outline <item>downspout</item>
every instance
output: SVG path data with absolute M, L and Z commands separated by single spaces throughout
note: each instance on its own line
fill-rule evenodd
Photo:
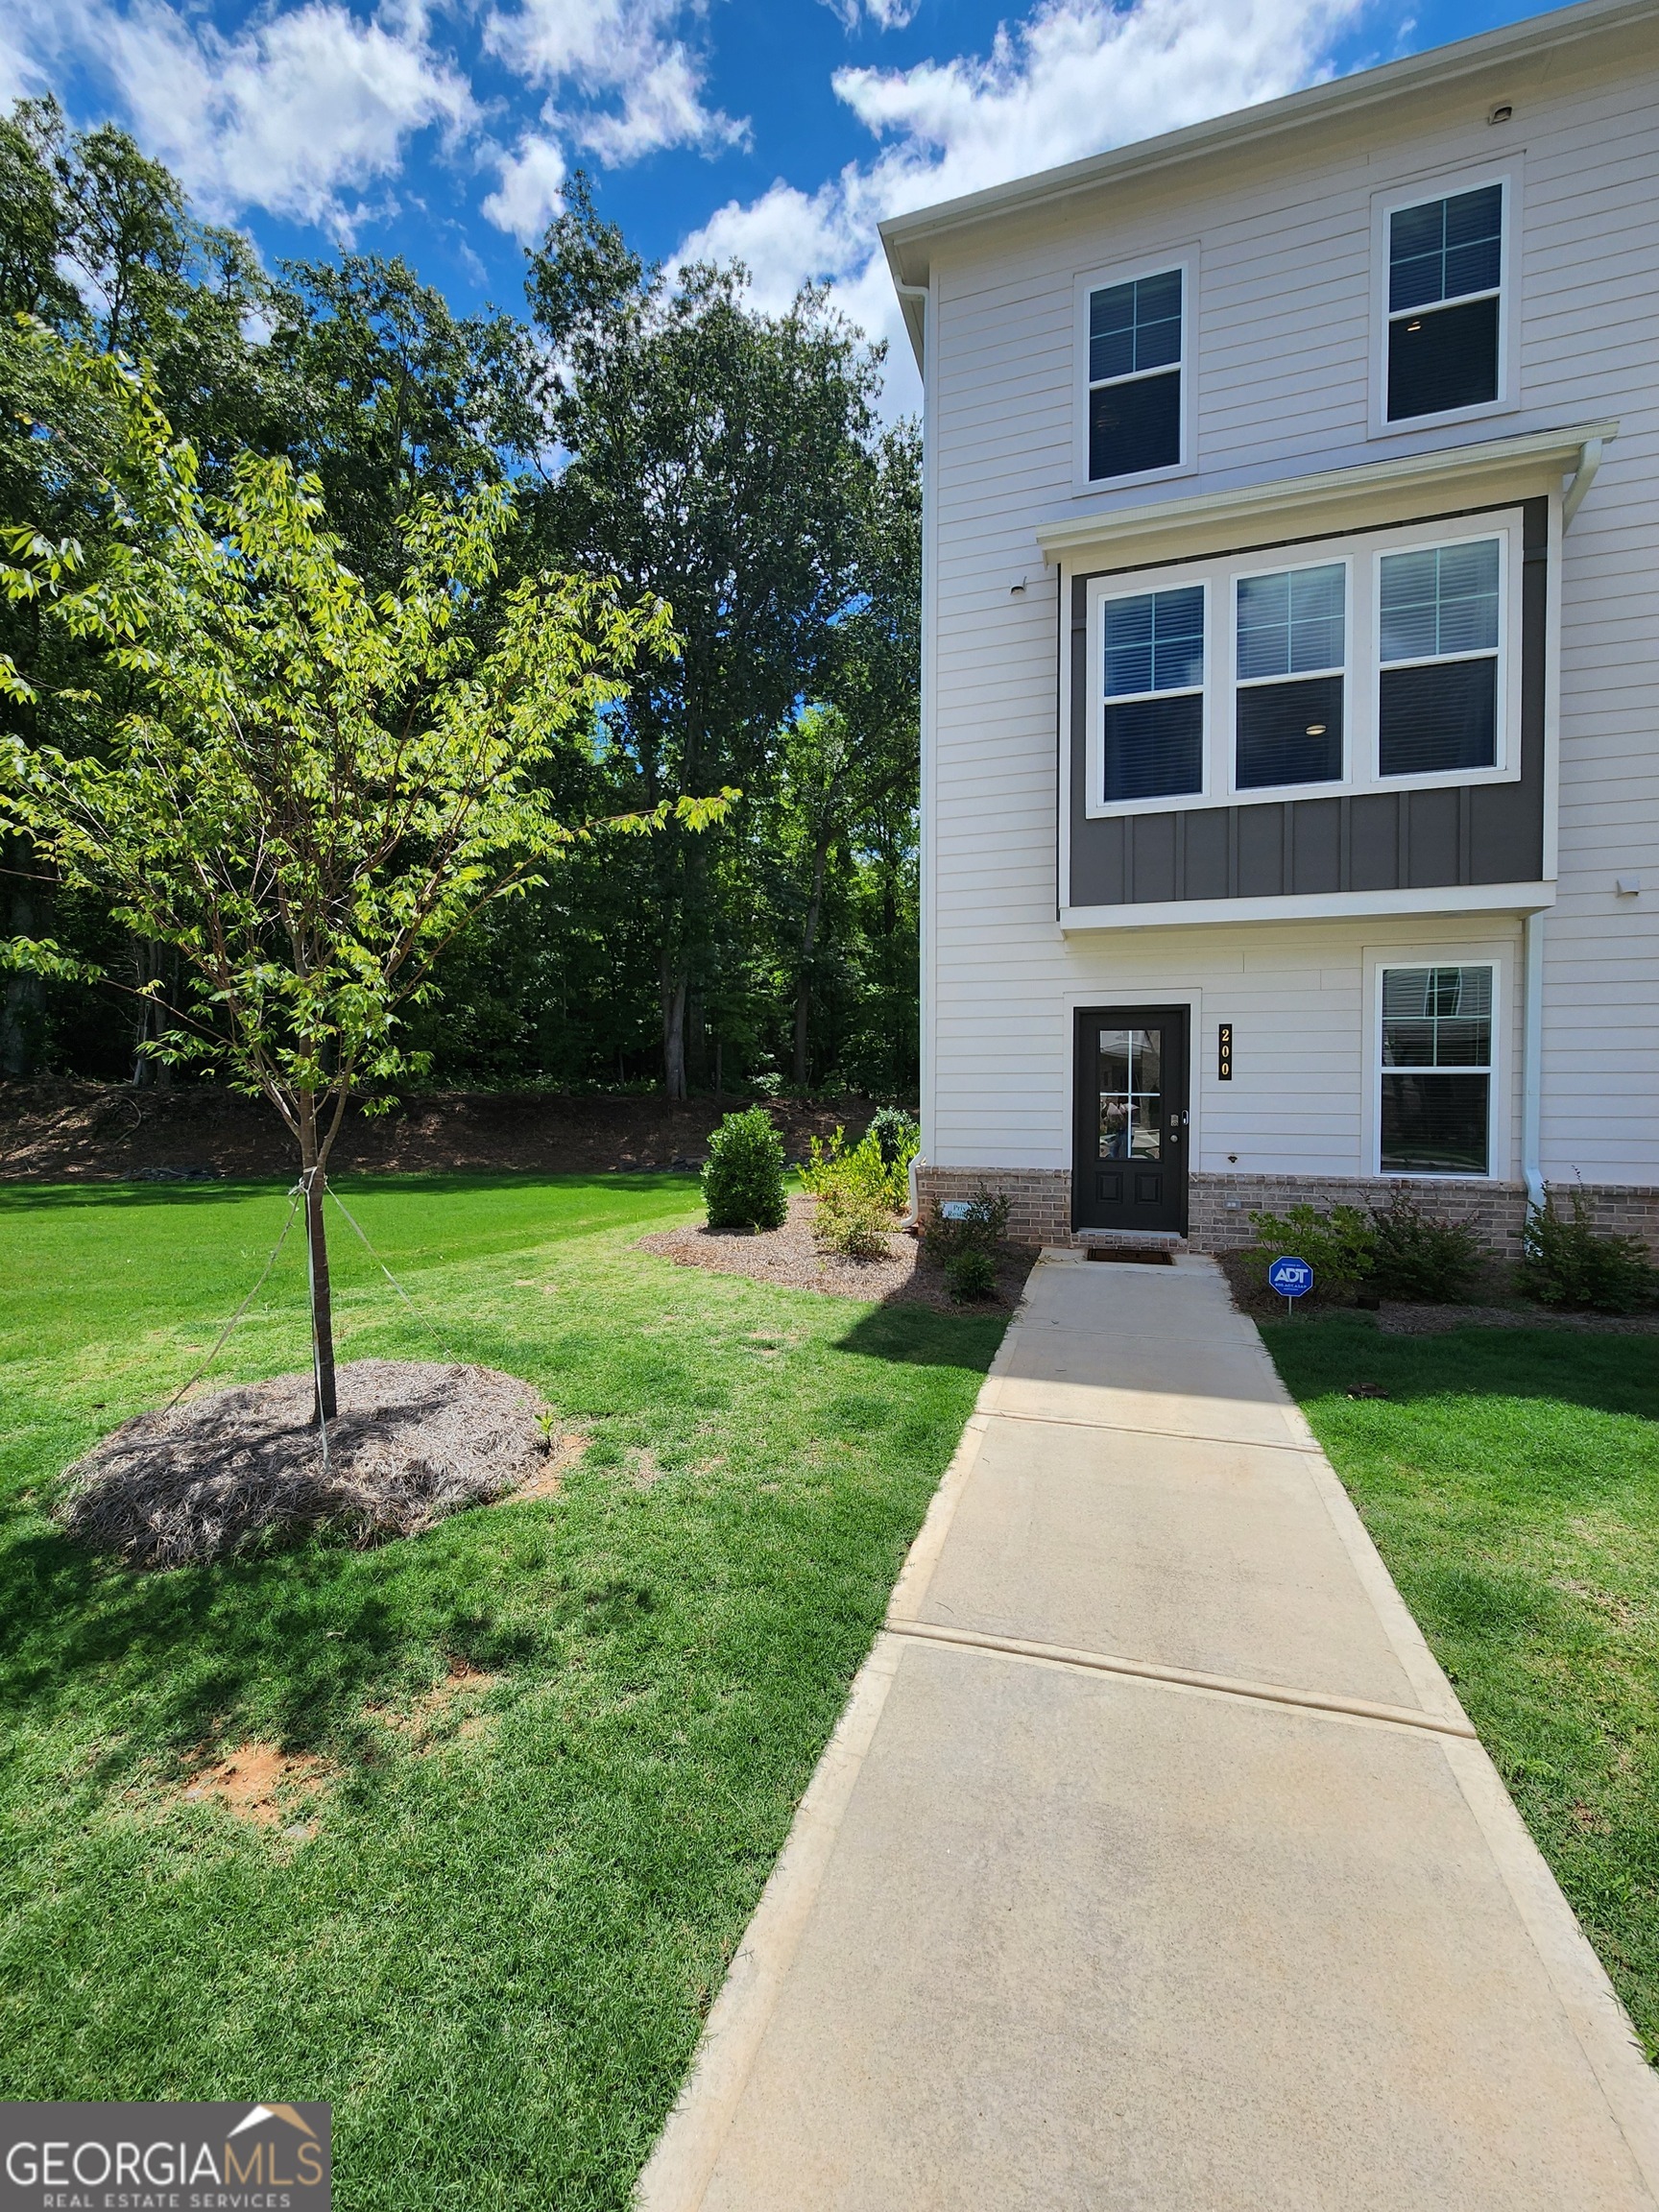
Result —
M 1528 1212 L 1542 1212 L 1547 1202 L 1541 1161 L 1541 1108 L 1543 1063 L 1543 979 L 1545 911 L 1537 910 L 1525 917 L 1523 947 L 1523 1023 L 1521 1166 Z M 1586 439 L 1580 449 L 1576 469 L 1565 487 L 1559 510 L 1563 539 L 1596 478 L 1604 453 L 1602 438 Z
M 930 286 L 894 281 L 900 301 L 920 308 L 921 341 L 919 348 L 924 395 L 922 596 L 920 699 L 919 852 L 920 886 L 920 1116 L 925 1148 L 931 1116 L 931 1028 L 932 875 L 930 847 L 931 808 L 928 785 L 931 767 L 931 674 L 933 565 L 931 475 L 931 426 L 928 403 L 931 374 Z M 907 1171 L 908 1227 L 921 1230 L 918 1168 L 927 1164 L 924 1148 L 911 1161 Z
M 1523 949 L 1523 1021 L 1521 1164 L 1528 1212 L 1542 1212 L 1545 1207 L 1545 1189 L 1541 1166 L 1541 1096 L 1543 1044 L 1542 1034 L 1544 910 L 1536 910 L 1525 916 Z

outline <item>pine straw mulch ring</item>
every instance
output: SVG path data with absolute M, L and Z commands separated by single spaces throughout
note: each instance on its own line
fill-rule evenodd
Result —
M 69 1534 L 133 1568 L 162 1569 L 221 1559 L 250 1549 L 323 1529 L 361 1548 L 421 1532 L 450 1513 L 535 1487 L 558 1441 L 539 1394 L 520 1379 L 478 1366 L 362 1359 L 337 1370 L 338 1414 L 329 1426 L 326 1468 L 313 1416 L 313 1382 L 308 1372 L 223 1390 L 129 1420 L 70 1468 L 55 1514 Z

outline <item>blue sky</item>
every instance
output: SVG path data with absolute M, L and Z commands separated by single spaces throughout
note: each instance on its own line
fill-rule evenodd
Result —
M 1429 0 L 1408 19 L 1380 0 L 1048 0 L 1000 10 L 983 0 L 8 0 L 0 29 L 0 96 L 53 90 L 77 122 L 115 118 L 184 178 L 204 213 L 247 229 L 268 258 L 334 251 L 401 252 L 458 304 L 521 304 L 522 246 L 558 207 L 563 182 L 578 164 L 594 176 L 602 205 L 648 255 L 740 254 L 763 303 L 781 304 L 805 278 L 830 280 L 844 309 L 875 335 L 897 338 L 898 324 L 874 233 L 879 216 L 1033 171 L 1538 12 L 1509 0 Z M 914 404 L 914 374 L 902 342 L 892 349 L 889 405 Z

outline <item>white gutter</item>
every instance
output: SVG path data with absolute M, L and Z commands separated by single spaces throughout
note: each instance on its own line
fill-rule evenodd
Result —
M 1038 523 L 1035 535 L 1046 561 L 1054 562 L 1071 549 L 1110 541 L 1114 546 L 1186 526 L 1198 527 L 1238 518 L 1252 525 L 1278 515 L 1344 501 L 1367 493 L 1386 493 L 1425 483 L 1468 485 L 1479 478 L 1505 476 L 1524 467 L 1578 470 L 1562 507 L 1565 520 L 1588 489 L 1603 445 L 1619 434 L 1618 421 L 1605 421 L 1413 454 L 1205 493 L 1092 512 Z
M 1523 943 L 1523 1018 L 1521 1167 L 1529 1211 L 1543 1211 L 1546 1197 L 1541 1163 L 1542 1029 L 1544 910 L 1534 910 L 1525 917 Z

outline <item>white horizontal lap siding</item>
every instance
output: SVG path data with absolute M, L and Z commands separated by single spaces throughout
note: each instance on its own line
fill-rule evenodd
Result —
M 1374 1070 L 1364 977 L 1368 950 L 1504 945 L 1511 988 L 1503 1029 L 1509 1117 L 1503 1172 L 1519 1162 L 1518 928 L 1507 922 L 1422 920 L 1065 936 L 1056 928 L 1056 642 L 1065 625 L 1032 537 L 1037 521 L 1074 511 L 1075 276 L 1200 246 L 1191 305 L 1198 470 L 1172 493 L 1385 458 L 1411 443 L 1367 436 L 1373 350 L 1371 196 L 1395 183 L 1515 160 L 1521 172 L 1519 408 L 1434 444 L 1616 414 L 1623 426 L 1567 541 L 1560 629 L 1560 899 L 1546 922 L 1545 1170 L 1553 1178 L 1659 1182 L 1659 75 L 1609 74 L 1584 51 L 1455 84 L 1413 103 L 939 241 L 935 253 L 932 449 L 936 574 L 934 703 L 934 1155 L 942 1166 L 1070 1166 L 1071 1007 L 1198 993 L 1193 1070 L 1201 1166 L 1251 1172 L 1358 1172 Z M 1235 1022 L 1236 1079 L 1214 1080 L 1214 1022 Z M 1485 105 L 1514 99 L 1514 125 L 1487 132 Z M 1638 901 L 1614 897 L 1616 873 L 1644 879 Z

